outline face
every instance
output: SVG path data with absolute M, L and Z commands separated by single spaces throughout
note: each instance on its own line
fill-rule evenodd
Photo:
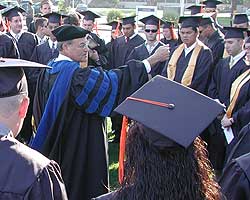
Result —
M 168 39 L 171 39 L 171 32 L 169 28 L 164 28 L 162 34 L 163 32 L 163 36 Z
M 22 16 L 15 16 L 14 18 L 13 16 L 10 22 L 10 27 L 12 31 L 16 34 L 18 34 L 20 31 L 21 33 L 21 31 L 23 27 L 23 23 L 22 25 L 23 20 Z
M 45 4 L 41 6 L 43 7 L 40 8 L 41 13 L 44 15 L 52 12 L 51 6 L 52 7 L 50 4 Z
M 245 48 L 247 61 L 248 59 L 250 62 L 250 43 L 245 43 Z
M 199 26 L 199 38 L 203 38 L 204 39 L 208 37 L 209 37 L 209 33 L 208 26 Z
M 185 28 L 181 28 L 180 31 L 180 36 L 183 43 L 187 45 L 187 47 L 188 47 L 195 43 L 198 35 L 198 32 L 196 32 L 191 28 L 193 27 L 189 27 Z
M 83 23 L 83 28 L 91 32 L 92 32 L 94 26 L 94 22 L 91 20 L 85 20 L 84 18 Z
M 59 27 L 59 23 L 53 23 L 49 22 L 47 27 L 47 31 L 45 32 L 47 32 L 47 36 L 49 36 L 53 42 L 54 41 L 56 40 L 56 39 L 54 35 L 53 36 L 52 31 L 58 27 Z
M 243 39 L 231 38 L 227 38 L 229 39 L 225 39 L 225 48 L 228 54 L 232 56 L 235 56 L 242 51 L 243 41 Z
M 48 22 L 46 21 L 44 21 L 40 29 L 40 32 L 44 35 L 48 35 L 48 26 L 47 28 Z
M 145 25 L 145 29 L 144 32 L 146 36 L 147 41 L 153 42 L 156 41 L 157 34 L 158 30 L 156 25 Z
M 233 24 L 232 27 L 241 28 L 248 28 L 248 26 L 249 26 L 247 22 L 245 23 L 237 24 Z
M 127 24 L 122 26 L 123 32 L 126 37 L 131 37 L 134 33 L 135 27 L 136 26 L 131 24 Z
M 206 8 L 205 6 L 204 11 L 206 13 L 215 13 L 211 16 L 214 20 L 215 18 L 216 20 L 217 12 L 216 8 Z
M 79 62 L 87 62 L 88 58 L 88 42 L 86 38 L 86 37 L 84 38 L 79 38 L 72 40 L 72 43 L 70 44 L 65 44 L 64 53 L 65 51 L 66 56 L 67 56 L 73 60 Z

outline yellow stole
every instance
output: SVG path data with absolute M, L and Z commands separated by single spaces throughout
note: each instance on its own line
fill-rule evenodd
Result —
M 231 118 L 232 116 L 232 112 L 236 103 L 238 97 L 241 89 L 244 84 L 248 81 L 250 80 L 250 69 L 248 69 L 238 77 L 237 78 L 232 84 L 230 94 L 230 104 L 227 109 L 226 114 L 228 118 Z
M 194 73 L 195 68 L 197 59 L 198 56 L 200 51 L 204 45 L 202 42 L 198 41 L 197 40 L 197 44 L 195 47 L 193 51 L 187 67 L 182 78 L 181 83 L 182 84 L 186 86 L 192 85 L 191 84 Z M 178 60 L 182 53 L 185 47 L 184 43 L 183 45 L 182 43 L 174 52 L 168 64 L 167 71 L 167 73 L 168 79 L 173 80 L 174 80 L 176 72 L 176 67 Z

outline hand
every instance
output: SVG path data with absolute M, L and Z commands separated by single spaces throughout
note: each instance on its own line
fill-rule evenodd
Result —
M 152 55 L 147 59 L 151 66 L 151 67 L 155 65 L 157 62 L 161 62 L 166 61 L 169 57 L 170 50 L 169 45 L 164 45 L 166 46 L 162 46 L 157 49 L 153 55 Z
M 221 121 L 221 125 L 225 128 L 231 126 L 233 122 L 233 118 L 228 118 L 226 114 L 225 114 Z
M 97 61 L 99 60 L 99 55 L 97 51 L 96 50 L 92 50 L 90 48 L 88 54 L 89 52 L 89 56 L 92 60 Z

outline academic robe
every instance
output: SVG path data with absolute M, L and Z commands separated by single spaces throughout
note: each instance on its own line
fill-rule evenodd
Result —
M 242 57 L 230 70 L 229 65 L 230 57 L 226 57 L 228 58 L 221 59 L 218 63 L 213 73 L 211 81 L 208 92 L 208 96 L 214 99 L 219 99 L 220 102 L 225 104 L 227 108 L 230 103 L 230 92 L 232 84 L 238 76 L 248 69 L 247 66 Z M 226 148 L 227 144 L 222 128 L 221 130 L 221 125 L 220 120 L 216 119 L 209 127 L 210 132 L 208 141 L 208 148 L 210 159 L 215 169 L 223 169 L 224 161 L 226 153 Z M 231 127 L 236 135 L 242 127 L 247 123 L 246 120 L 247 120 L 244 113 L 246 112 L 243 110 L 249 106 L 244 107 L 248 98 L 249 94 L 244 92 L 248 90 L 249 84 L 245 84 L 242 89 L 233 111 L 233 116 L 235 120 L 239 120 L 239 123 L 235 122 Z M 247 108 L 246 113 L 248 109 Z
M 128 57 L 127 61 L 128 60 L 132 60 L 133 59 L 142 61 L 143 60 L 149 57 L 155 53 L 155 52 L 159 47 L 165 45 L 161 42 L 159 42 L 156 47 L 155 47 L 151 53 L 149 53 L 146 47 L 145 43 L 142 44 L 134 48 Z M 162 71 L 165 65 L 165 62 L 160 62 L 162 63 L 157 63 L 157 65 L 151 70 L 150 74 L 153 76 L 160 74 L 161 74 Z
M 221 178 L 219 182 L 219 184 L 221 187 L 222 192 L 227 198 L 227 200 L 249 200 L 250 194 L 250 153 L 247 153 L 233 160 L 229 164 L 224 171 Z
M 136 61 L 129 62 L 127 66 L 117 69 L 103 72 L 102 68 L 79 68 L 79 64 L 75 62 L 65 61 L 59 61 L 50 64 L 53 66 L 52 71 L 61 69 L 59 73 L 50 74 L 47 69 L 41 73 L 38 81 L 34 105 L 34 112 L 35 122 L 39 124 L 38 129 L 45 126 L 49 123 L 50 125 L 45 140 L 40 149 L 43 154 L 58 162 L 62 170 L 62 175 L 65 182 L 69 200 L 82 199 L 87 200 L 107 192 L 108 180 L 108 169 L 106 141 L 106 136 L 103 130 L 104 117 L 109 116 L 111 112 L 117 105 L 141 86 L 149 79 L 143 63 Z M 35 141 L 39 144 L 39 137 L 37 133 L 31 146 L 36 148 Z M 61 87 L 66 87 L 67 83 L 69 85 L 65 90 L 65 97 L 60 96 Z M 45 103 L 47 102 L 53 102 L 52 98 L 58 98 L 57 104 Z M 71 75 L 67 71 L 74 67 L 76 67 Z M 52 112 L 58 105 L 58 113 Z M 61 80 L 63 76 L 61 75 L 66 72 L 65 77 Z M 62 103 L 60 107 L 58 101 Z M 51 119 L 54 115 L 55 119 Z
M 167 40 L 165 37 L 160 40 L 160 41 L 166 45 L 169 44 L 170 48 L 170 52 L 171 51 L 176 47 L 179 45 L 178 40 L 179 39 L 175 39 Z
M 206 89 L 207 89 L 209 73 L 213 62 L 213 59 L 211 51 L 208 47 L 204 46 L 200 51 L 198 56 L 197 59 L 195 68 L 194 73 L 191 84 L 189 87 L 204 94 L 206 94 Z M 187 67 L 192 54 L 193 50 L 190 52 L 185 56 L 185 54 L 184 50 L 183 50 L 181 55 L 178 60 L 176 66 L 176 72 L 175 76 L 174 81 L 181 83 L 182 78 Z M 174 51 L 170 54 L 170 59 L 166 62 L 166 65 L 163 70 L 162 73 L 163 76 L 167 77 L 167 71 L 168 63 L 172 56 Z
M 15 42 L 12 38 L 5 34 L 1 33 L 0 34 L 0 57 L 7 58 L 18 58 L 18 53 L 17 46 Z
M 112 68 L 116 68 L 123 65 L 128 61 L 128 57 L 132 50 L 136 47 L 140 45 L 146 41 L 142 38 L 142 37 L 137 34 L 136 36 L 131 39 L 127 42 L 126 43 L 125 36 L 117 37 L 119 38 L 115 39 L 111 47 L 111 64 Z
M 31 61 L 47 65 L 49 61 L 57 57 L 58 57 L 59 53 L 58 49 L 54 49 L 53 51 L 51 47 L 50 49 L 49 43 L 47 40 L 46 42 L 40 45 L 36 46 L 33 52 L 31 58 L 30 56 L 30 61 Z
M 1 165 L 0 170 L 0 199 L 5 200 L 29 200 L 33 199 L 40 200 L 66 200 L 68 199 L 61 175 L 60 168 L 57 163 L 48 159 L 41 154 L 35 151 L 19 142 L 10 135 L 0 137 L 0 161 Z

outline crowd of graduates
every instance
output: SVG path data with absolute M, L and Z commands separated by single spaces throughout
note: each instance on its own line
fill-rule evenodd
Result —
M 243 200 L 250 198 L 250 149 L 249 145 L 250 99 L 250 54 L 249 19 L 245 13 L 235 14 L 230 27 L 222 27 L 217 20 L 217 6 L 222 2 L 215 0 L 207 0 L 187 8 L 191 10 L 191 14 L 179 17 L 177 33 L 173 22 L 162 20 L 153 14 L 140 19 L 144 26 L 145 39 L 136 32 L 135 16 L 131 16 L 107 23 L 111 28 L 111 41 L 106 44 L 104 39 L 94 31 L 95 20 L 99 15 L 89 10 L 65 15 L 51 11 L 52 5 L 51 0 L 42 0 L 40 9 L 41 13 L 27 24 L 28 31 L 24 31 L 23 18 L 25 11 L 19 7 L 6 8 L 0 5 L 2 11 L 0 41 L 0 87 L 0 159 L 5 167 L 0 169 L 0 199 L 93 199 L 215 199 Z M 109 192 L 108 163 L 108 146 L 106 117 L 111 117 L 114 136 L 113 142 L 120 142 L 119 167 L 119 179 L 121 186 L 115 191 Z M 11 174 L 7 179 L 5 174 Z

